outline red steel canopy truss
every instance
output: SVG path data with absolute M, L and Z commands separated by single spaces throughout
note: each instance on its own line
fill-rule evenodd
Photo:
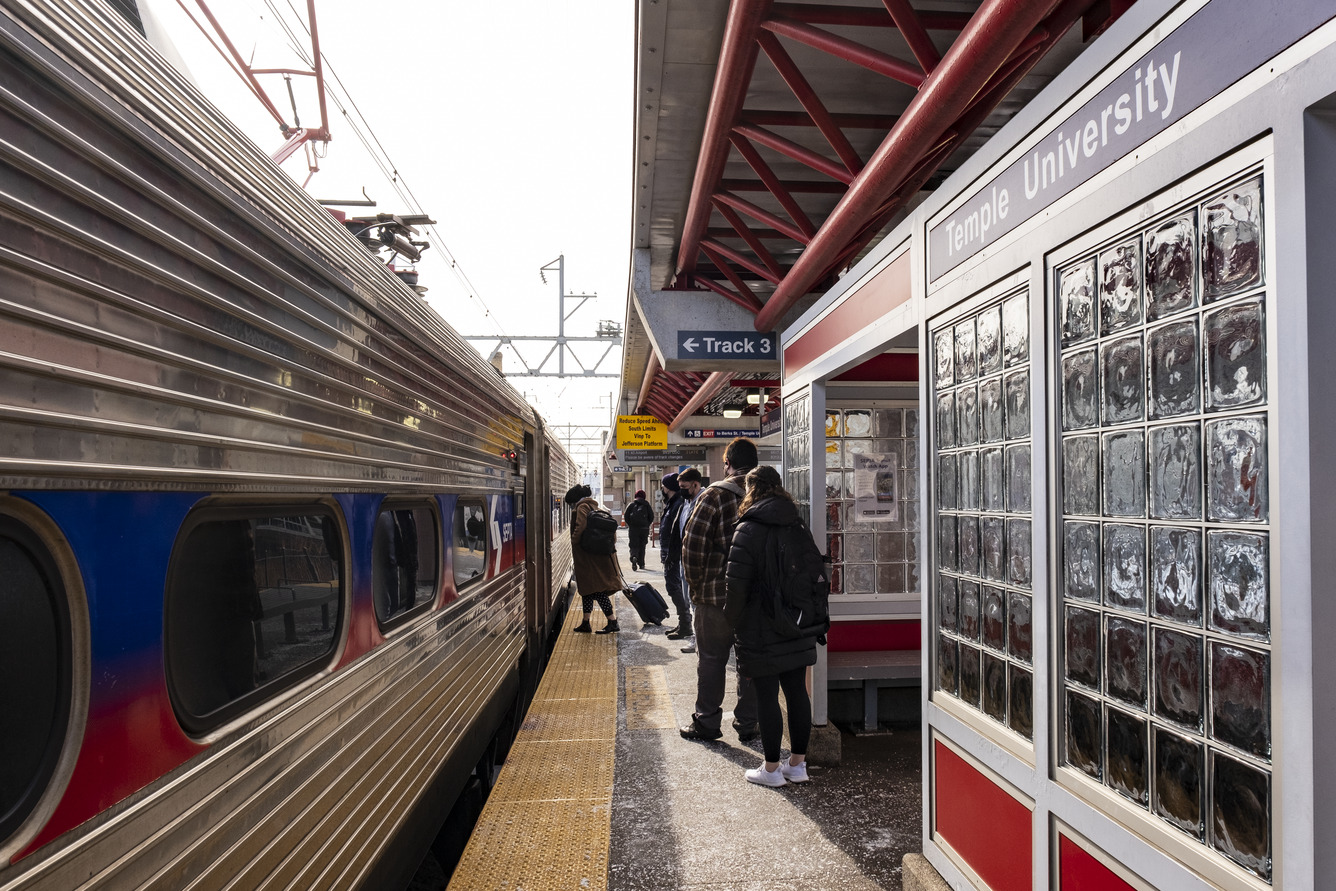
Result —
M 1110 14 L 1107 0 L 986 0 L 972 13 L 917 11 L 908 0 L 882 0 L 882 8 L 734 0 L 729 12 L 700 154 L 677 256 L 675 288 L 709 290 L 753 312 L 757 331 L 771 331 L 803 295 L 823 288 L 866 247 L 1074 23 L 1098 4 Z M 891 80 L 908 101 L 886 102 L 896 113 L 840 113 L 822 98 L 822 87 L 832 85 L 831 58 Z M 751 89 L 760 65 L 769 65 L 791 92 L 776 109 L 774 91 Z M 681 405 L 667 382 L 644 391 L 664 417 L 674 417 Z M 752 176 L 725 178 L 725 169 L 741 159 Z

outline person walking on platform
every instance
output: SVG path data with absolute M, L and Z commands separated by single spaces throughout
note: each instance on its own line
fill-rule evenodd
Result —
M 696 468 L 688 468 L 678 474 L 679 485 L 684 499 L 677 524 L 678 566 L 678 577 L 681 588 L 685 619 L 679 621 L 678 633 L 666 635 L 675 639 L 687 639 L 687 645 L 681 648 L 682 653 L 693 654 L 697 652 L 694 637 L 693 619 L 695 615 L 690 603 L 689 588 L 680 557 L 682 540 L 687 522 L 703 485 L 703 478 Z
M 744 475 L 758 464 L 756 447 L 750 440 L 740 437 L 729 443 L 724 456 L 725 478 L 703 489 L 697 497 L 684 531 L 682 549 L 683 562 L 690 598 L 695 611 L 694 626 L 698 659 L 698 684 L 696 705 L 691 722 L 679 729 L 682 738 L 700 740 L 720 739 L 727 666 L 733 644 L 733 632 L 724 613 L 726 594 L 726 564 L 744 490 Z M 737 680 L 738 700 L 734 710 L 734 727 L 740 741 L 752 740 L 758 735 L 755 691 L 750 679 L 740 676 Z
M 632 503 L 628 505 L 624 513 L 624 519 L 628 528 L 630 557 L 633 570 L 645 570 L 645 553 L 651 526 L 654 521 L 654 510 L 648 501 L 644 490 L 637 490 Z
M 765 763 L 744 773 L 749 782 L 775 787 L 808 780 L 805 758 L 811 731 L 811 706 L 806 683 L 807 667 L 817 663 L 816 637 L 783 635 L 774 623 L 776 600 L 782 587 L 784 571 L 780 564 L 781 544 L 797 535 L 812 539 L 791 496 L 783 487 L 779 472 L 771 466 L 760 466 L 746 474 L 746 490 L 728 557 L 725 614 L 734 632 L 739 674 L 753 679 Z M 782 686 L 787 704 L 791 753 L 787 762 L 780 764 L 783 720 L 777 694 Z
M 596 554 L 586 551 L 581 545 L 581 537 L 587 524 L 590 512 L 601 508 L 588 485 L 575 485 L 564 496 L 565 503 L 572 506 L 571 539 L 577 588 L 582 599 L 583 622 L 573 630 L 584 633 L 592 631 L 590 622 L 595 601 L 608 619 L 605 627 L 596 633 L 603 634 L 614 633 L 620 631 L 611 598 L 614 593 L 624 589 L 616 554 Z

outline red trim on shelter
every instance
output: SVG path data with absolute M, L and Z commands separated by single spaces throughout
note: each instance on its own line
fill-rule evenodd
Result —
M 883 353 L 874 356 L 857 366 L 833 378 L 832 381 L 873 381 L 918 382 L 918 353 Z
M 1030 891 L 1032 879 L 1033 822 L 1031 810 L 937 739 L 934 743 L 934 835 L 940 836 L 993 891 Z
M 875 275 L 872 279 L 849 295 L 811 328 L 784 348 L 784 372 L 786 378 L 800 371 L 818 358 L 867 328 L 895 307 L 909 300 L 911 296 L 910 259 L 906 252 Z
M 827 633 L 828 652 L 920 650 L 920 623 L 918 619 L 904 620 L 834 622 Z
M 1059 833 L 1059 888 L 1065 891 L 1137 891 L 1134 887 L 1121 878 L 1087 851 L 1065 835 Z

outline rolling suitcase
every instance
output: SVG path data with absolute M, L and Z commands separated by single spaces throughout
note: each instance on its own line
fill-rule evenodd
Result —
M 643 622 L 647 624 L 660 625 L 669 616 L 669 610 L 662 596 L 653 586 L 645 581 L 625 589 L 625 593 Z

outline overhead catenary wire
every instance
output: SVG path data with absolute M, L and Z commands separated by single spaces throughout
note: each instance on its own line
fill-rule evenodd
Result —
M 350 129 L 362 144 L 369 157 L 398 197 L 413 213 L 426 215 L 412 188 L 399 170 L 327 56 L 322 51 L 321 56 L 326 71 L 337 85 L 342 96 L 329 89 L 329 95 Z M 433 245 L 449 263 L 450 269 L 472 300 L 476 300 L 500 337 L 510 337 L 462 266 L 434 225 L 427 225 Z M 315 67 L 305 44 L 272 0 L 263 0 L 286 35 L 291 49 L 308 67 Z M 291 0 L 287 0 L 287 7 L 309 37 L 309 25 L 293 5 Z M 356 113 L 356 119 L 348 112 L 348 105 Z

